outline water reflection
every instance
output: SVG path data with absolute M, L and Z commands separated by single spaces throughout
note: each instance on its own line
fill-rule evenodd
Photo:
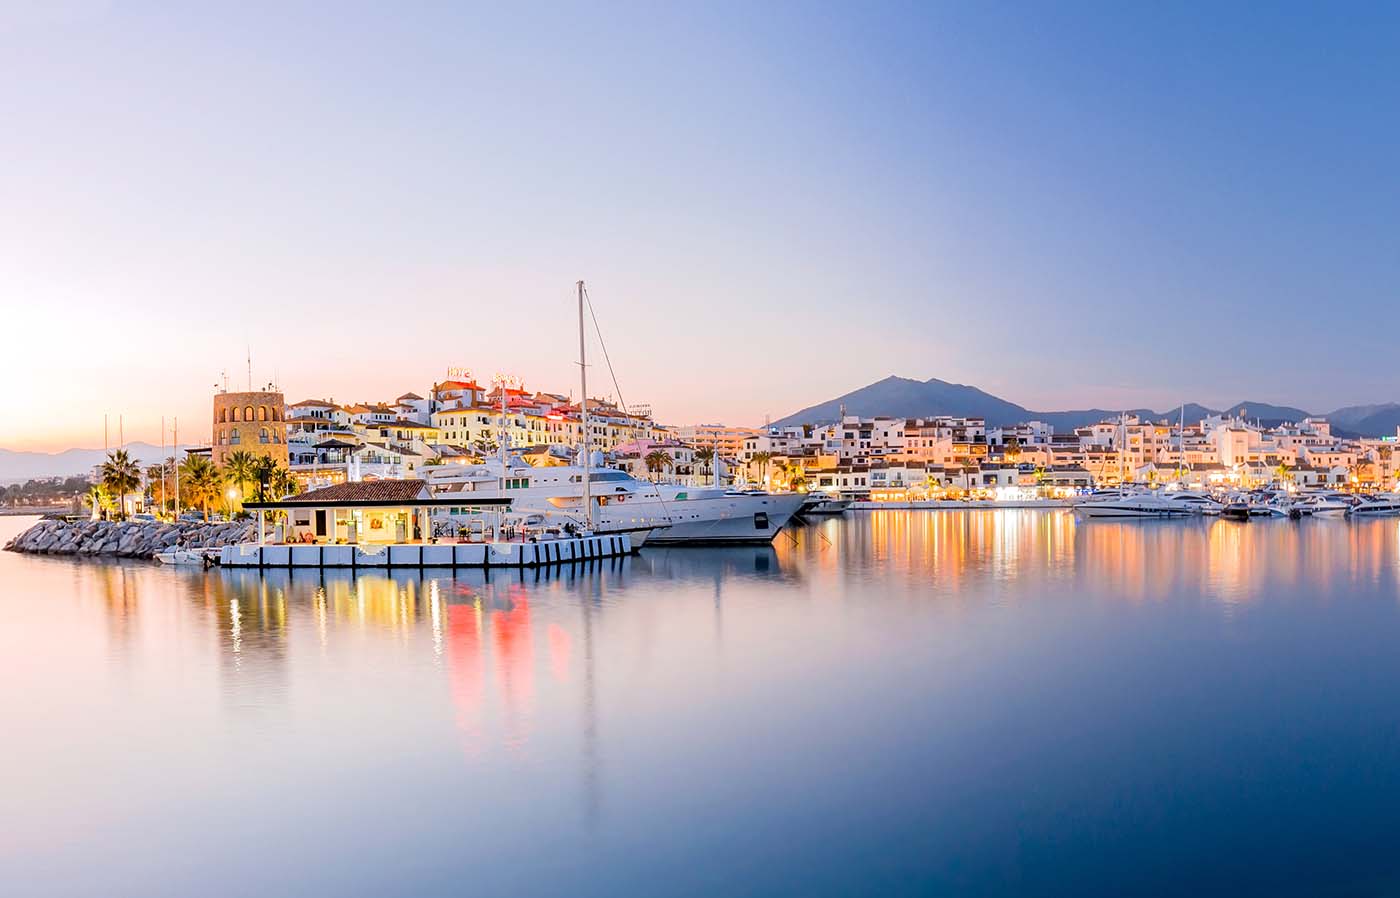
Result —
M 0 688 L 13 757 L 0 782 L 18 825 L 0 859 L 21 877 L 17 894 L 85 891 L 57 883 L 70 851 L 94 856 L 114 892 L 186 894 L 210 887 L 168 857 L 213 858 L 207 838 L 179 821 L 217 818 L 229 840 L 275 847 L 246 862 L 222 855 L 241 891 L 265 890 L 389 892 L 451 891 L 467 880 L 484 893 L 656 893 L 679 881 L 698 894 L 732 891 L 731 869 L 760 891 L 847 894 L 900 882 L 951 892 L 1025 893 L 1027 870 L 1049 876 L 1062 894 L 1144 891 L 1141 869 L 1197 893 L 1168 871 L 1210 870 L 1223 843 L 1258 876 L 1278 854 L 1237 834 L 1266 831 L 1294 845 L 1341 844 L 1377 864 L 1384 852 L 1342 840 L 1384 821 L 1400 792 L 1400 718 L 1387 697 L 1400 683 L 1400 521 L 1076 521 L 1072 514 L 1010 511 L 852 514 L 787 531 L 770 547 L 645 550 L 636 557 L 532 571 L 176 571 L 149 565 L 0 556 Z M 325 844 L 356 845 L 355 857 L 317 855 Z M 1306 816 L 1272 799 L 1302 795 Z M 1116 878 L 1093 880 L 1091 871 L 1116 864 Z

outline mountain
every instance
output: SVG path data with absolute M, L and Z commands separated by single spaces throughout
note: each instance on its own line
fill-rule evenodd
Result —
M 74 448 L 55 453 L 48 453 L 0 449 L 0 482 L 11 482 L 51 476 L 84 476 L 90 474 L 94 466 L 100 464 L 104 458 L 104 450 Z M 143 466 L 158 463 L 162 457 L 162 448 L 142 442 L 134 442 L 126 445 L 127 452 Z M 165 451 L 168 458 L 170 451 L 168 446 Z
M 1085 409 L 1062 411 L 1034 411 L 969 385 L 955 384 L 936 379 L 925 381 L 892 376 L 831 400 L 801 410 L 774 422 L 775 426 L 836 421 L 844 404 L 848 414 L 870 417 L 927 417 L 941 415 L 985 418 L 989 425 L 1000 426 L 1035 420 L 1047 422 L 1060 432 L 1115 417 L 1124 412 L 1148 420 L 1177 421 L 1184 416 L 1181 405 L 1162 412 L 1146 409 Z M 1375 436 L 1394 435 L 1400 422 L 1400 402 L 1379 405 L 1350 407 L 1324 416 L 1334 424 L 1334 432 L 1341 436 Z M 1260 402 L 1244 401 L 1221 410 L 1194 403 L 1185 404 L 1184 417 L 1189 423 L 1216 414 L 1231 416 L 1243 413 L 1248 419 L 1270 426 L 1311 416 L 1303 409 Z
M 1394 435 L 1396 425 L 1400 425 L 1400 403 L 1392 403 L 1352 406 L 1337 409 L 1327 416 L 1334 425 L 1355 431 L 1380 435 Z
M 942 415 L 981 416 L 992 422 L 1029 420 L 1027 409 L 970 386 L 950 383 L 935 379 L 920 381 L 891 375 L 884 379 L 826 402 L 803 409 L 776 422 L 775 426 L 804 423 L 824 423 L 838 420 L 842 404 L 848 414 L 870 417 L 881 415 L 901 417 Z

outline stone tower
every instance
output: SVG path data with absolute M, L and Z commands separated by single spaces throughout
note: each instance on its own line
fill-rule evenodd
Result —
M 288 450 L 286 442 L 285 401 L 281 392 L 260 391 L 256 392 L 218 392 L 213 397 L 212 460 L 222 467 L 228 455 L 241 449 L 252 454 L 271 457 L 278 465 L 288 465 Z

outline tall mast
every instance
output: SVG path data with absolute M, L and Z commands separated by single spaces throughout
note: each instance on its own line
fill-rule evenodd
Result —
M 591 502 L 591 452 L 587 403 L 585 327 L 584 308 L 584 282 L 580 279 L 577 283 L 579 327 L 579 357 L 581 392 L 581 420 L 583 432 L 582 447 L 582 464 L 583 500 L 585 508 L 587 526 L 590 531 L 593 526 L 593 516 Z
M 180 512 L 180 501 L 179 478 L 178 463 L 179 465 L 178 450 L 178 416 L 173 419 L 172 447 L 173 471 L 175 507 L 174 512 L 178 520 Z

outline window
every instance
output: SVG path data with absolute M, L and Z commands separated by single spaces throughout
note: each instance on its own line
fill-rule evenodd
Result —
M 253 407 L 250 405 L 245 407 L 244 412 L 244 421 L 249 422 L 255 421 Z
M 238 429 L 234 429 L 231 431 L 229 443 L 233 445 L 238 445 L 241 441 L 241 434 Z
M 260 442 L 264 444 L 269 443 L 269 433 L 268 429 L 264 427 L 260 429 Z
M 260 405 L 258 408 L 258 421 L 267 421 L 267 407 L 264 405 Z

